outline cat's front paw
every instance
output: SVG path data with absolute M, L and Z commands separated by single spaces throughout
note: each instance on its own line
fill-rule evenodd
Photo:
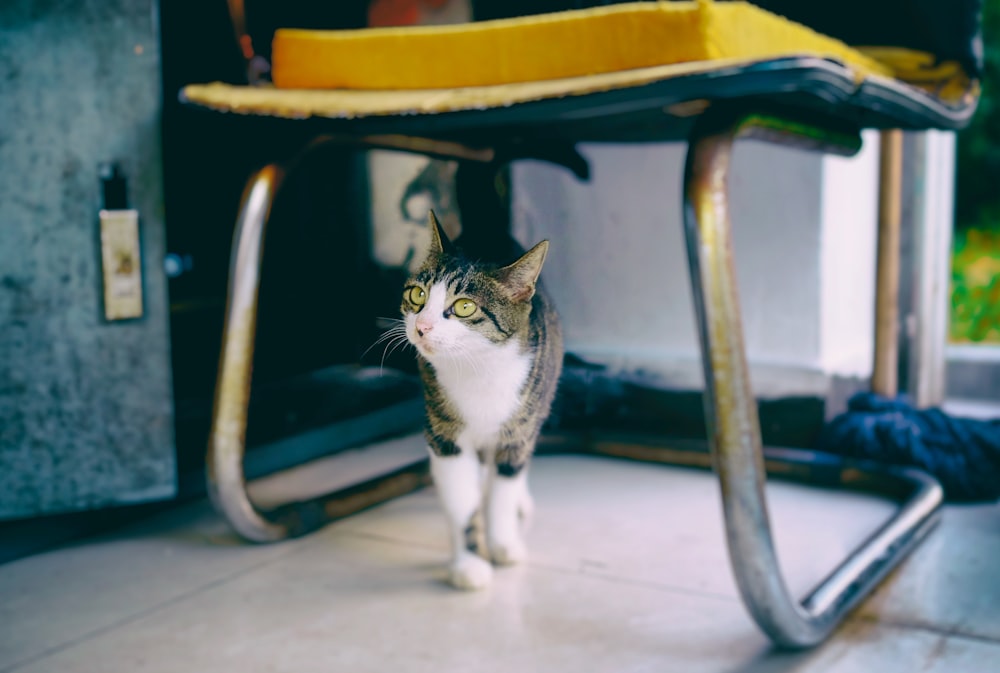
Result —
M 466 554 L 451 565 L 449 573 L 449 581 L 454 587 L 465 590 L 479 590 L 488 587 L 492 581 L 493 569 L 490 563 L 478 555 Z
M 514 537 L 510 539 L 502 541 L 492 541 L 489 546 L 492 560 L 496 564 L 502 566 L 514 565 L 520 563 L 526 559 L 527 555 L 527 549 L 523 540 L 518 537 Z

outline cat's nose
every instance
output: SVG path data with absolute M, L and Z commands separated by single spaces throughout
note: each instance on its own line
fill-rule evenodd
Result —
M 416 330 L 419 336 L 422 337 L 428 332 L 429 332 L 433 329 L 432 325 L 428 324 L 423 324 L 417 323 Z

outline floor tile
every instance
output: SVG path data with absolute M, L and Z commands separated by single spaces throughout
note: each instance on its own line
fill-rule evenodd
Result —
M 661 586 L 732 597 L 737 596 L 725 548 L 722 515 L 717 482 L 710 473 L 613 459 L 582 456 L 541 456 L 534 459 L 529 479 L 536 503 L 536 513 L 528 537 L 532 564 L 654 583 Z M 776 483 L 768 487 L 776 544 L 791 590 L 801 595 L 825 575 L 891 513 L 895 506 L 877 498 Z M 413 498 L 384 505 L 364 519 L 352 519 L 338 525 L 350 530 L 418 544 L 444 546 L 447 534 L 432 488 Z
M 711 474 L 586 456 L 548 456 L 535 459 L 530 477 L 538 508 L 529 536 L 531 555 L 526 565 L 500 570 L 488 592 L 460 593 L 444 584 L 445 529 L 433 489 L 427 489 L 332 525 L 302 540 L 264 546 L 240 543 L 205 502 L 180 508 L 118 533 L 0 567 L 0 673 L 234 672 L 429 671 L 436 673 L 566 671 L 580 672 L 832 673 L 987 673 L 1000 661 L 1000 642 L 995 641 L 999 595 L 991 562 L 1000 552 L 1000 518 L 996 507 L 947 508 L 942 526 L 827 644 L 809 652 L 774 653 L 737 598 L 725 550 L 717 484 Z M 768 488 L 777 544 L 793 589 L 800 592 L 821 576 L 892 511 L 893 505 L 877 499 L 776 483 Z M 422 446 L 411 438 L 383 447 L 377 458 L 357 452 L 292 475 L 255 484 L 256 497 L 274 501 L 328 490 L 421 456 Z
M 756 659 L 732 668 L 719 669 L 727 673 L 916 673 L 988 673 L 996 669 L 996 664 L 1000 659 L 1000 646 L 994 643 L 946 636 L 931 632 L 897 629 L 871 623 L 851 621 L 840 628 L 828 642 L 812 650 L 795 653 L 780 653 L 769 651 Z
M 533 568 L 515 568 L 498 574 L 496 585 L 488 593 L 459 593 L 442 584 L 438 552 L 391 542 L 327 533 L 320 541 L 275 563 L 217 584 L 109 632 L 84 641 L 18 670 L 27 673 L 58 670 L 67 673 L 144 670 L 152 672 L 185 670 L 236 671 L 321 671 L 564 670 L 565 666 L 595 670 L 644 670 L 650 653 L 670 648 L 679 661 L 702 658 L 691 639 L 702 637 L 717 620 L 719 601 L 609 583 L 602 579 Z M 726 634 L 735 654 L 758 651 L 767 645 L 743 620 L 735 618 Z
M 906 563 L 905 572 L 895 573 L 863 607 L 864 617 L 892 623 L 930 627 L 945 631 L 1000 641 L 1000 563 L 1000 505 L 981 505 L 977 506 L 950 506 L 945 509 L 941 526 L 934 530 Z
M 290 552 L 301 540 L 280 546 L 244 546 L 204 502 L 176 509 L 115 533 L 3 565 L 0 572 L 0 670 L 50 650 L 103 631 L 223 579 Z
M 438 552 L 393 542 L 327 532 L 314 543 L 282 558 L 208 587 L 104 633 L 65 648 L 18 670 L 22 673 L 100 673 L 141 670 L 152 673 L 198 670 L 216 673 L 365 671 L 445 671 L 522 672 L 582 671 L 617 673 L 672 670 L 691 672 L 755 673 L 768 671 L 910 673 L 928 662 L 941 664 L 924 670 L 971 673 L 1000 653 L 1000 647 L 919 632 L 902 632 L 873 623 L 852 624 L 822 649 L 798 655 L 775 654 L 736 602 L 623 583 L 611 579 L 530 566 L 500 571 L 491 590 L 478 593 L 455 592 L 440 579 Z

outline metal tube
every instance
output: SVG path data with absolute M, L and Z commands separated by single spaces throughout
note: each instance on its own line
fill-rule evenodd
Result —
M 251 175 L 242 197 L 232 246 L 227 303 L 206 468 L 210 500 L 240 536 L 255 542 L 272 542 L 304 534 L 367 506 L 410 492 L 429 483 L 426 461 L 420 461 L 398 472 L 383 476 L 356 487 L 324 495 L 308 501 L 288 503 L 268 512 L 258 509 L 249 497 L 243 465 L 256 329 L 258 296 L 265 231 L 272 205 L 287 172 L 292 171 L 307 154 L 327 146 L 340 146 L 352 149 L 384 148 L 468 161 L 491 161 L 495 155 L 492 149 L 475 149 L 454 142 L 396 136 L 370 136 L 362 137 L 322 135 L 310 142 L 288 161 L 287 168 L 272 163 Z
M 930 477 L 903 509 L 828 577 L 801 605 L 791 596 L 781 574 L 772 538 L 764 489 L 764 466 L 756 403 L 750 383 L 744 345 L 733 258 L 727 183 L 732 146 L 737 137 L 751 135 L 762 125 L 753 117 L 711 110 L 698 121 L 690 139 L 686 166 L 684 220 L 691 279 L 706 380 L 706 414 L 715 467 L 719 475 L 731 565 L 745 603 L 760 627 L 780 646 L 802 649 L 822 642 L 855 604 L 868 593 L 932 525 L 942 497 L 940 487 Z M 782 143 L 781 129 L 769 121 L 764 138 Z M 788 127 L 789 144 L 801 144 L 802 127 Z M 810 130 L 809 139 L 822 138 L 822 130 Z
M 896 397 L 898 390 L 899 309 L 901 220 L 903 139 L 901 130 L 881 131 L 880 142 L 880 171 L 875 326 L 874 363 L 871 385 L 874 392 L 887 397 Z
M 742 124 L 696 132 L 690 143 L 685 173 L 685 230 L 698 325 L 701 339 L 706 388 L 706 417 L 711 437 L 715 467 L 719 474 L 730 556 L 738 585 L 750 612 L 769 635 L 780 642 L 816 642 L 819 638 L 789 593 L 780 573 L 771 533 L 764 489 L 764 469 L 757 412 L 745 359 L 729 227 L 727 182 L 733 143 Z
M 272 542 L 305 534 L 358 511 L 425 486 L 429 481 L 427 461 L 419 461 L 396 471 L 348 488 L 309 500 L 288 503 L 269 511 L 259 510 L 249 497 L 243 466 L 261 264 L 265 229 L 273 201 L 284 176 L 284 169 L 274 164 L 265 167 L 252 176 L 244 192 L 234 236 L 228 296 L 212 426 L 206 460 L 208 490 L 212 503 L 239 535 L 252 542 Z
M 802 605 L 809 618 L 820 624 L 828 624 L 830 630 L 886 576 L 930 531 L 939 521 L 938 511 L 943 499 L 942 488 L 932 477 L 918 470 L 900 470 L 901 475 L 913 486 L 913 492 L 898 512 L 854 551 L 802 601 Z
M 264 234 L 273 201 L 284 175 L 284 169 L 272 163 L 263 168 L 251 177 L 244 191 L 234 235 L 223 337 L 208 454 L 206 462 L 209 494 L 213 503 L 240 535 L 256 542 L 274 541 L 288 537 L 288 531 L 283 527 L 265 519 L 250 501 L 247 494 L 243 463 L 256 325 L 257 305 Z

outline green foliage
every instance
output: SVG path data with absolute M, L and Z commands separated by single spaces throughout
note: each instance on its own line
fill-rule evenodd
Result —
M 985 0 L 983 22 L 985 64 L 979 108 L 969 127 L 958 134 L 956 201 L 956 229 L 952 271 L 950 335 L 953 342 L 985 342 L 1000 343 L 1000 0 Z
M 1000 227 L 993 230 L 969 229 L 956 232 L 952 271 L 950 337 L 953 342 L 1000 342 Z

